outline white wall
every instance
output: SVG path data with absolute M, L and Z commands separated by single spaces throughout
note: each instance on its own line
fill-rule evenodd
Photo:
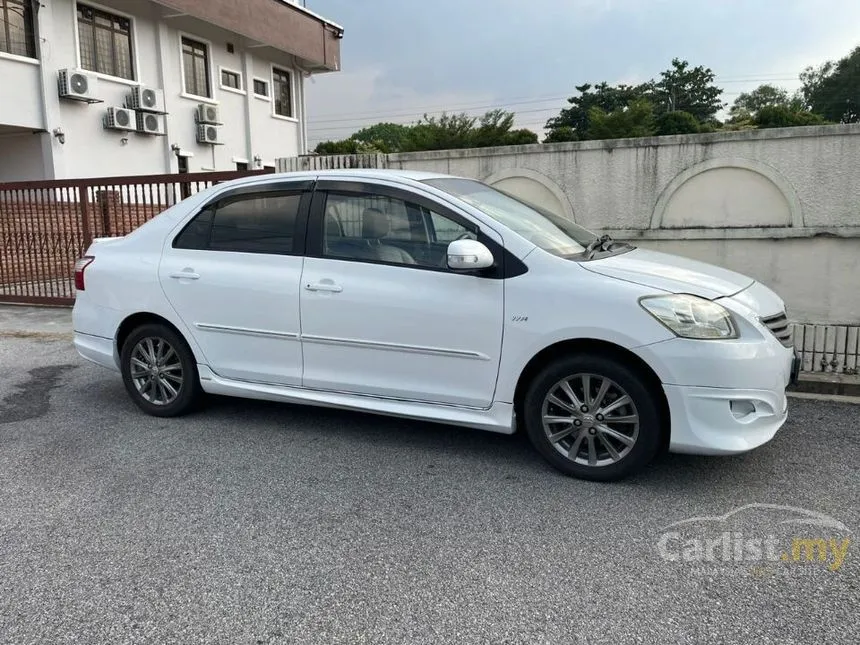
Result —
M 55 83 L 59 69 L 79 67 L 75 0 L 54 0 L 44 3 L 38 14 L 38 29 L 41 40 L 41 65 L 0 57 L 0 77 L 21 90 L 4 94 L 0 107 L 0 124 L 22 125 L 49 131 L 59 127 L 65 132 L 65 144 L 48 144 L 48 170 L 25 179 L 90 177 L 169 173 L 178 171 L 177 157 L 170 149 L 174 144 L 189 154 L 189 170 L 235 170 L 235 160 L 246 160 L 253 168 L 255 155 L 265 164 L 273 164 L 275 157 L 302 151 L 301 74 L 294 70 L 292 57 L 269 48 L 247 47 L 242 37 L 188 17 L 161 19 L 168 10 L 148 0 L 102 0 L 88 5 L 131 17 L 136 81 L 98 76 L 96 96 L 105 102 L 89 104 L 59 99 Z M 210 44 L 211 102 L 222 110 L 221 135 L 225 145 L 215 146 L 197 143 L 194 113 L 201 99 L 183 96 L 180 38 L 182 33 Z M 139 83 L 165 90 L 167 137 L 106 130 L 102 125 L 107 106 L 122 107 L 133 86 Z M 252 87 L 248 71 L 266 79 L 271 93 L 271 63 L 293 71 L 296 119 L 286 120 L 273 117 L 272 102 L 256 100 L 246 92 L 236 93 L 220 87 L 220 65 L 242 73 L 246 89 Z M 44 87 L 46 122 L 43 118 L 41 83 Z M 234 53 L 227 53 L 227 42 L 234 44 Z
M 5 134 L 0 136 L 0 182 L 9 182 L 26 181 L 35 176 L 41 176 L 45 171 L 43 152 L 42 147 L 44 138 L 49 136 L 46 134 L 23 133 L 11 135 Z
M 44 129 L 44 121 L 41 104 L 41 83 L 39 66 L 29 59 L 15 57 L 0 53 L 0 101 L 0 124 L 5 125 L 37 129 Z

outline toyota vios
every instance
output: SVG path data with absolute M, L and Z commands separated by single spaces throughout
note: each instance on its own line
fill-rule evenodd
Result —
M 783 301 L 767 287 L 737 273 L 682 258 L 639 249 L 593 232 L 477 181 L 428 173 L 354 170 L 259 176 L 221 184 L 182 201 L 123 238 L 97 239 L 76 266 L 75 345 L 82 357 L 121 372 L 127 392 L 144 412 L 166 418 L 189 412 L 203 392 L 359 410 L 512 434 L 520 424 L 537 450 L 560 471 L 585 479 L 613 480 L 640 470 L 664 447 L 676 452 L 721 455 L 747 451 L 770 440 L 787 418 L 786 387 L 795 375 L 796 363 Z

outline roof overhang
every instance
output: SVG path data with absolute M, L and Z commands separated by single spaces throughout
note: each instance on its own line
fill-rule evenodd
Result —
M 176 12 L 175 16 L 187 16 L 199 19 L 226 30 L 236 33 L 261 46 L 273 48 L 296 57 L 308 72 L 340 71 L 340 43 L 344 28 L 298 5 L 282 0 L 177 0 L 157 0 L 158 3 Z

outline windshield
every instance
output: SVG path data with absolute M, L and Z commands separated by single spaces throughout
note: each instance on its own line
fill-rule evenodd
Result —
M 579 255 L 585 251 L 585 247 L 596 239 L 596 235 L 560 216 L 528 203 L 478 181 L 458 178 L 440 178 L 427 180 L 423 182 L 451 194 L 490 216 L 545 251 L 560 257 L 569 257 Z

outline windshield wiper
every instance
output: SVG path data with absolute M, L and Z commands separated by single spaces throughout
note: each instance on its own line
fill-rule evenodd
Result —
M 614 242 L 612 238 L 607 234 L 605 234 L 595 239 L 587 245 L 584 252 L 586 259 L 591 259 L 597 250 L 606 251 L 610 250 L 611 247 Z

